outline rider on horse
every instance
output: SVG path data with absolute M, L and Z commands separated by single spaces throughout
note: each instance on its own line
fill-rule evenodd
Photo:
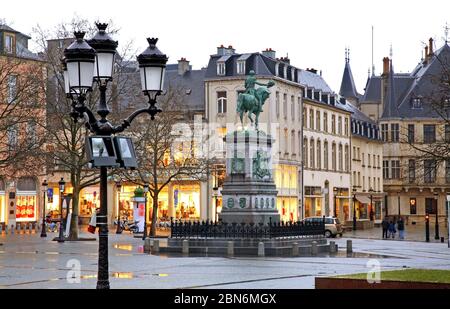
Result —
M 257 82 L 257 78 L 255 76 L 255 71 L 253 70 L 251 70 L 245 82 L 245 86 L 246 90 L 245 93 L 256 97 L 255 92 L 255 85 L 266 86 L 268 85 L 261 83 Z M 260 102 L 257 98 L 259 112 L 262 112 L 262 102 Z

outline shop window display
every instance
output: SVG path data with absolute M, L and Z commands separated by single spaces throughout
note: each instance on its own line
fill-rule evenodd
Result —
M 99 207 L 100 203 L 99 198 L 100 198 L 99 193 L 99 188 L 87 188 L 83 190 L 82 191 L 80 195 L 80 215 L 83 216 L 89 216 L 89 217 L 94 213 L 96 208 Z
M 17 197 L 16 206 L 16 222 L 36 221 L 36 196 L 34 195 L 23 195 Z
M 5 197 L 4 193 L 0 193 L 0 222 L 5 222 L 6 220 L 6 210 Z

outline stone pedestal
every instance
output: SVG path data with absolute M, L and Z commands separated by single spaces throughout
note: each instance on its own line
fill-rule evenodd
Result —
M 276 207 L 276 201 L 277 191 L 273 178 L 272 155 L 272 146 L 274 141 L 271 136 L 264 132 L 251 129 L 247 130 L 235 131 L 226 136 L 226 141 L 227 157 L 226 168 L 227 176 L 222 188 L 223 202 L 222 212 L 219 217 L 223 222 L 230 223 L 244 223 L 267 224 L 271 221 L 275 223 L 280 221 L 280 216 Z

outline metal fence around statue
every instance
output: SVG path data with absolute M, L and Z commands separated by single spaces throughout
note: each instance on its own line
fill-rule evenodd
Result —
M 325 221 L 317 222 L 288 222 L 270 223 L 266 225 L 261 223 L 257 224 L 251 223 L 231 223 L 206 221 L 184 222 L 171 220 L 171 238 L 205 238 L 252 239 L 288 238 L 295 237 L 310 238 L 308 237 L 324 236 L 325 232 Z

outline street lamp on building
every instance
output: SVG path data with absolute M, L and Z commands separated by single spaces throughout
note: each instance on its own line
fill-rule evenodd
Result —
M 356 200 L 357 202 L 356 195 L 357 190 L 356 186 L 353 186 L 352 193 L 353 191 L 353 231 L 356 231 L 357 226 L 356 211 Z
M 334 217 L 337 218 L 337 200 L 338 188 L 336 187 L 333 188 L 334 198 Z
M 48 190 L 48 185 L 47 180 L 44 180 L 43 184 L 42 182 L 43 194 L 43 198 L 42 217 L 42 228 L 40 237 L 47 237 L 46 230 L 46 221 L 45 223 L 46 215 L 46 210 L 45 210 L 47 190 Z
M 60 195 L 60 219 L 59 232 L 59 236 L 57 241 L 60 242 L 60 243 L 65 241 L 64 237 L 63 224 L 63 206 L 62 208 L 64 195 L 65 187 L 65 182 L 63 178 L 60 178 L 62 179 L 58 182 Z
M 373 195 L 374 191 L 371 187 L 369 190 L 370 196 L 370 212 L 369 217 L 370 215 L 370 221 L 374 221 L 374 217 L 373 204 Z
M 145 215 L 144 220 L 144 225 L 143 238 L 141 239 L 145 240 L 147 237 L 147 212 L 148 214 L 147 207 L 147 194 L 149 191 L 149 185 L 150 184 L 146 183 L 143 185 L 144 193 L 144 211 Z
M 436 217 L 435 222 L 435 240 L 439 240 L 440 239 L 439 230 L 438 208 L 439 208 L 438 198 L 439 196 L 437 192 L 434 193 L 434 194 L 436 209 L 435 213 Z
M 156 114 L 162 111 L 156 106 L 156 98 L 162 93 L 166 66 L 168 59 L 156 46 L 158 38 L 148 38 L 149 47 L 141 54 L 137 58 L 139 65 L 142 91 L 148 98 L 148 106 L 135 111 L 118 125 L 113 125 L 107 118 L 109 111 L 106 100 L 107 83 L 113 80 L 113 71 L 118 43 L 111 38 L 106 32 L 107 24 L 97 23 L 98 33 L 89 41 L 84 40 L 85 32 L 74 32 L 76 39 L 64 52 L 65 67 L 68 71 L 63 74 L 67 77 L 65 81 L 66 93 L 72 100 L 72 110 L 70 115 L 75 122 L 81 119 L 86 119 L 86 128 L 95 135 L 97 151 L 93 152 L 94 162 L 103 162 L 93 166 L 100 168 L 100 210 L 97 216 L 97 224 L 99 228 L 99 247 L 97 289 L 109 289 L 108 241 L 107 202 L 107 167 L 118 167 L 117 161 L 112 161 L 117 155 L 113 146 L 108 148 L 106 142 L 110 143 L 112 136 L 127 129 L 139 114 L 148 114 L 153 121 Z M 97 112 L 101 119 L 96 118 L 93 111 L 85 104 L 87 94 L 92 91 L 93 81 L 97 83 L 100 94 L 100 99 Z M 111 149 L 111 156 L 103 160 L 104 148 L 109 152 Z M 89 138 L 94 139 L 94 135 Z
M 119 180 L 115 182 L 118 194 L 118 206 L 117 211 L 117 225 L 116 234 L 121 234 L 122 232 L 121 226 L 120 209 L 121 195 L 120 197 L 122 185 L 120 180 Z

